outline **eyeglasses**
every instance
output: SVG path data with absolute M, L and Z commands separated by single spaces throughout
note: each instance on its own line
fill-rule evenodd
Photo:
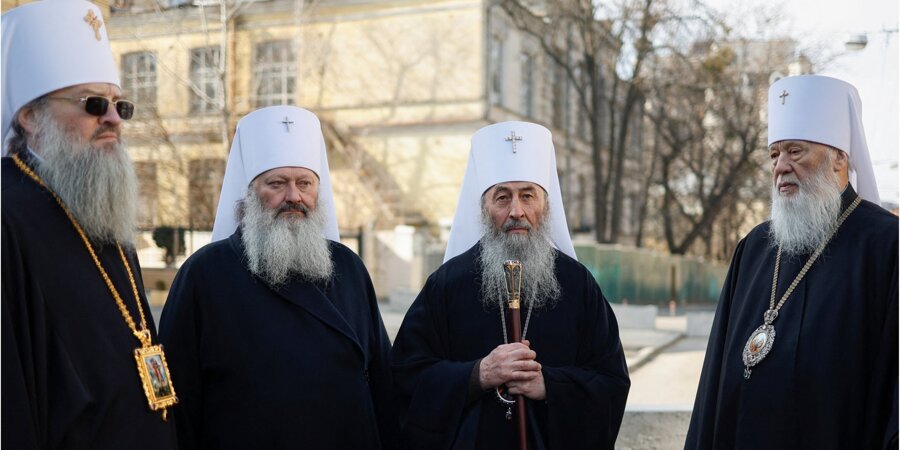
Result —
M 113 103 L 118 114 L 121 119 L 127 120 L 131 119 L 134 113 L 134 103 L 124 100 L 112 101 L 106 97 L 98 96 L 87 96 L 82 98 L 59 97 L 47 97 L 50 99 L 57 99 L 75 101 L 80 103 L 84 103 L 85 110 L 88 114 L 96 116 L 102 116 L 107 113 L 110 103 Z

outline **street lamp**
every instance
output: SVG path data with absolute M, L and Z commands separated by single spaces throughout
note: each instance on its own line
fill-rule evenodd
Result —
M 865 49 L 868 43 L 868 34 L 885 34 L 888 38 L 890 34 L 898 32 L 898 28 L 890 29 L 885 28 L 880 31 L 864 33 L 854 34 L 850 35 L 845 42 L 845 48 L 849 51 L 857 51 Z
M 868 38 L 866 34 L 853 34 L 855 35 L 850 35 L 845 43 L 845 48 L 849 51 L 856 51 L 863 50 L 867 46 L 868 42 Z

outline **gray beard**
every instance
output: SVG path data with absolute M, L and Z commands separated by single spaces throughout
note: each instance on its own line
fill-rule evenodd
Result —
M 316 282 L 330 279 L 333 274 L 333 264 L 329 243 L 323 234 L 326 218 L 319 207 L 308 211 L 306 216 L 300 219 L 287 216 L 278 217 L 278 208 L 270 210 L 266 208 L 255 192 L 251 189 L 246 196 L 244 212 L 241 220 L 242 232 L 242 239 L 251 272 L 261 278 L 272 286 L 280 286 L 293 277 L 306 281 Z
M 779 192 L 777 186 L 773 186 L 771 197 L 771 221 L 769 233 L 773 246 L 780 245 L 783 253 L 789 256 L 807 255 L 813 252 L 831 232 L 841 209 L 841 196 L 836 175 L 829 168 L 830 164 L 823 163 L 818 172 L 799 185 L 798 193 L 790 197 L 782 196 Z
M 560 285 L 555 275 L 555 250 L 549 239 L 545 218 L 537 229 L 533 228 L 525 235 L 507 234 L 492 223 L 490 217 L 483 210 L 482 217 L 483 226 L 487 229 L 481 240 L 481 250 L 475 262 L 481 266 L 481 301 L 486 309 L 502 307 L 508 299 L 505 271 L 503 265 L 506 260 L 519 260 L 523 263 L 522 290 L 522 299 L 525 305 L 537 309 L 546 307 L 551 309 L 560 296 L 561 290 Z M 515 224 L 523 227 L 523 220 Z M 512 225 L 509 221 L 503 227 Z M 545 212 L 544 217 L 549 217 L 549 213 Z
M 138 194 L 137 179 L 131 160 L 121 143 L 109 144 L 99 149 L 77 134 L 63 128 L 47 110 L 38 113 L 34 142 L 43 160 L 36 163 L 36 172 L 60 198 L 92 242 L 96 244 L 107 244 L 117 242 L 134 248 L 134 235 L 136 231 Z

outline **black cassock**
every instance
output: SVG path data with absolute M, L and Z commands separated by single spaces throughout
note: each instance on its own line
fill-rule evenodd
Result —
M 898 219 L 876 205 L 865 201 L 850 215 L 779 312 L 774 324 L 775 338 L 771 352 L 752 370 L 749 380 L 743 377 L 742 351 L 752 332 L 763 323 L 763 314 L 769 304 L 776 252 L 768 240 L 769 222 L 759 225 L 739 243 L 723 288 L 709 342 L 685 448 L 690 449 L 872 449 L 896 447 L 897 432 L 898 330 Z M 809 256 L 789 258 L 782 254 L 776 299 L 776 305 Z M 842 196 L 844 209 L 857 195 L 850 186 Z
M 131 332 L 85 246 L 69 220 L 50 194 L 18 169 L 10 158 L 2 158 L 2 323 L 2 445 L 6 449 L 175 449 L 175 432 L 171 421 L 163 423 L 160 413 L 151 411 L 144 393 L 133 351 L 141 345 Z M 132 288 L 116 246 L 106 245 L 94 249 L 137 325 L 140 321 Z M 143 286 L 138 262 L 133 250 L 127 248 L 126 253 L 140 293 Z M 153 321 L 146 299 L 139 293 L 148 326 L 156 343 Z
M 401 422 L 406 445 L 415 450 L 466 449 L 516 449 L 515 421 L 505 419 L 506 408 L 496 400 L 493 390 L 467 403 L 467 392 L 474 363 L 504 342 L 499 308 L 485 309 L 480 299 L 479 268 L 475 260 L 480 251 L 480 243 L 447 262 L 431 275 L 406 316 L 394 344 L 392 361 L 401 407 Z M 613 448 L 622 418 L 630 383 L 615 316 L 592 276 L 585 267 L 567 255 L 557 252 L 555 273 L 562 289 L 561 298 L 551 310 L 534 310 L 526 335 L 541 364 L 546 388 L 546 401 L 528 401 L 531 449 L 596 449 Z M 524 324 L 527 310 L 523 305 L 522 320 Z M 527 263 L 522 273 L 528 275 Z
M 323 286 L 294 280 L 275 290 L 248 270 L 239 230 L 229 238 L 206 246 L 190 257 L 177 274 L 161 318 L 160 335 L 165 347 L 172 377 L 178 387 L 181 403 L 174 411 L 181 449 L 288 449 L 389 449 L 397 447 L 398 427 L 393 401 L 389 361 L 390 344 L 380 315 L 371 281 L 360 259 L 345 246 L 330 241 L 335 271 L 333 279 Z

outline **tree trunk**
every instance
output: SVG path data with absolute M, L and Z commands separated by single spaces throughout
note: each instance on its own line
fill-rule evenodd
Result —
M 644 225 L 646 220 L 646 214 L 649 202 L 649 193 L 650 187 L 653 182 L 654 178 L 657 160 L 659 156 L 659 134 L 654 132 L 650 169 L 646 174 L 644 183 L 641 189 L 639 210 L 637 220 L 637 228 L 635 240 L 635 246 L 641 248 L 643 244 Z

